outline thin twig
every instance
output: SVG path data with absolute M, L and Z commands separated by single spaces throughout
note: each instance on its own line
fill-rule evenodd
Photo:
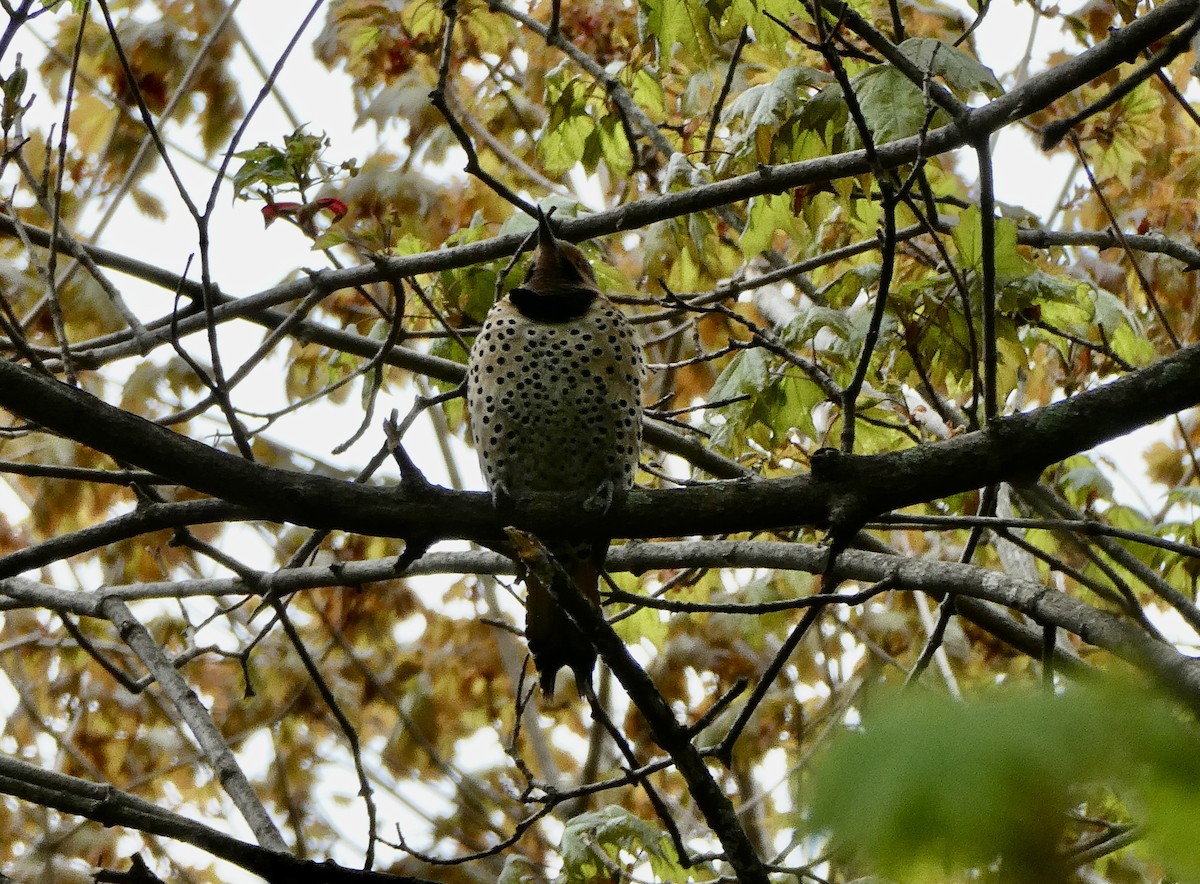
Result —
M 1175 332 L 1154 290 L 1128 244 L 1117 220 L 1116 215 L 1094 175 L 1077 136 L 1071 132 L 1070 138 L 1073 149 L 1088 178 L 1092 191 L 1096 196 L 1109 220 L 1111 230 L 1117 238 L 1129 261 L 1138 281 L 1143 294 L 1151 305 L 1169 340 L 1176 350 L 1184 346 Z
M 725 77 L 711 112 L 708 130 L 706 134 L 703 151 L 704 161 L 709 162 L 713 143 L 723 109 L 732 87 L 737 67 L 743 50 L 750 39 L 748 26 L 743 25 L 730 58 Z
M 503 199 L 532 217 L 537 213 L 535 207 L 482 167 L 469 134 L 451 109 L 450 88 L 450 73 L 454 42 L 454 34 L 458 13 L 458 0 L 442 0 L 442 10 L 446 19 L 443 34 L 443 39 L 437 84 L 429 95 L 431 103 L 443 116 L 467 158 L 465 171 L 476 177 L 495 193 Z M 551 23 L 552 34 L 546 38 L 551 41 L 558 36 L 558 0 L 554 0 L 554 13 Z
M 268 594 L 268 600 L 274 609 L 279 622 L 327 708 L 334 717 L 349 747 L 359 782 L 359 794 L 363 799 L 367 813 L 367 841 L 363 869 L 369 871 L 374 865 L 375 847 L 378 837 L 376 828 L 377 812 L 372 788 L 363 763 L 361 747 L 357 732 L 343 710 L 305 645 L 303 640 L 287 612 L 285 602 L 274 595 Z

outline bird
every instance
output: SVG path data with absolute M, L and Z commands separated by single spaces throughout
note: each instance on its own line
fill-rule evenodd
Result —
M 468 417 L 483 476 L 498 510 L 520 515 L 522 502 L 553 494 L 563 505 L 563 526 L 544 546 L 563 568 L 555 570 L 558 592 L 580 592 L 599 605 L 599 581 L 610 540 L 571 531 L 581 516 L 604 514 L 632 489 L 641 452 L 644 361 L 638 335 L 620 309 L 602 293 L 591 263 L 580 248 L 555 237 L 548 215 L 539 208 L 536 252 L 522 283 L 497 300 L 488 313 L 471 348 L 467 369 L 466 394 Z M 582 695 L 595 667 L 596 650 L 535 575 L 526 573 L 526 637 L 543 695 L 552 699 L 558 670 L 569 667 Z

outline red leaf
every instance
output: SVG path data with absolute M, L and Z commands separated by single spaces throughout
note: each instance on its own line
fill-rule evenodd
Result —
M 294 214 L 301 208 L 301 204 L 297 202 L 276 202 L 265 204 L 261 210 L 264 220 L 265 226 L 269 226 L 273 222 L 280 217 Z
M 348 211 L 347 205 L 340 199 L 329 197 L 325 197 L 315 201 L 318 207 L 329 211 L 335 220 L 339 219 L 345 216 Z

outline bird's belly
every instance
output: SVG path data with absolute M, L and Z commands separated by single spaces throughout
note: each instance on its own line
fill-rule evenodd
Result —
M 605 484 L 615 492 L 631 486 L 640 442 L 640 405 L 636 385 L 630 383 L 630 372 L 620 370 L 618 355 L 609 349 L 593 345 L 594 340 L 580 342 L 566 330 L 561 334 L 520 340 L 521 349 L 504 353 L 486 365 L 472 395 L 472 425 L 485 476 L 491 489 L 501 486 L 514 498 L 544 492 L 586 497 Z M 587 343 L 584 349 L 575 349 L 577 343 Z

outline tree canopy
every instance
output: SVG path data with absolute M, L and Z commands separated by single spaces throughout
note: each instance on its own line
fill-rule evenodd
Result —
M 1200 879 L 1200 661 L 1200 463 L 1199 118 L 1196 108 L 1196 1 L 1087 0 L 1076 7 L 902 0 L 407 0 L 256 4 L 210 0 L 0 0 L 8 16 L 0 31 L 0 709 L 0 872 L 15 881 L 536 882 L 1162 881 Z M 591 259 L 602 287 L 639 328 L 648 363 L 646 442 L 634 492 L 578 529 L 613 538 L 601 610 L 570 593 L 557 600 L 600 653 L 594 692 L 539 696 L 522 634 L 522 571 L 554 567 L 536 539 L 563 519 L 558 499 L 535 500 L 514 526 L 480 489 L 459 387 L 471 340 L 493 300 L 522 277 L 539 205 Z M 1061 159 L 1038 207 L 1004 200 L 1029 146 Z M 1010 69 L 986 64 L 997 43 L 1025 46 Z

